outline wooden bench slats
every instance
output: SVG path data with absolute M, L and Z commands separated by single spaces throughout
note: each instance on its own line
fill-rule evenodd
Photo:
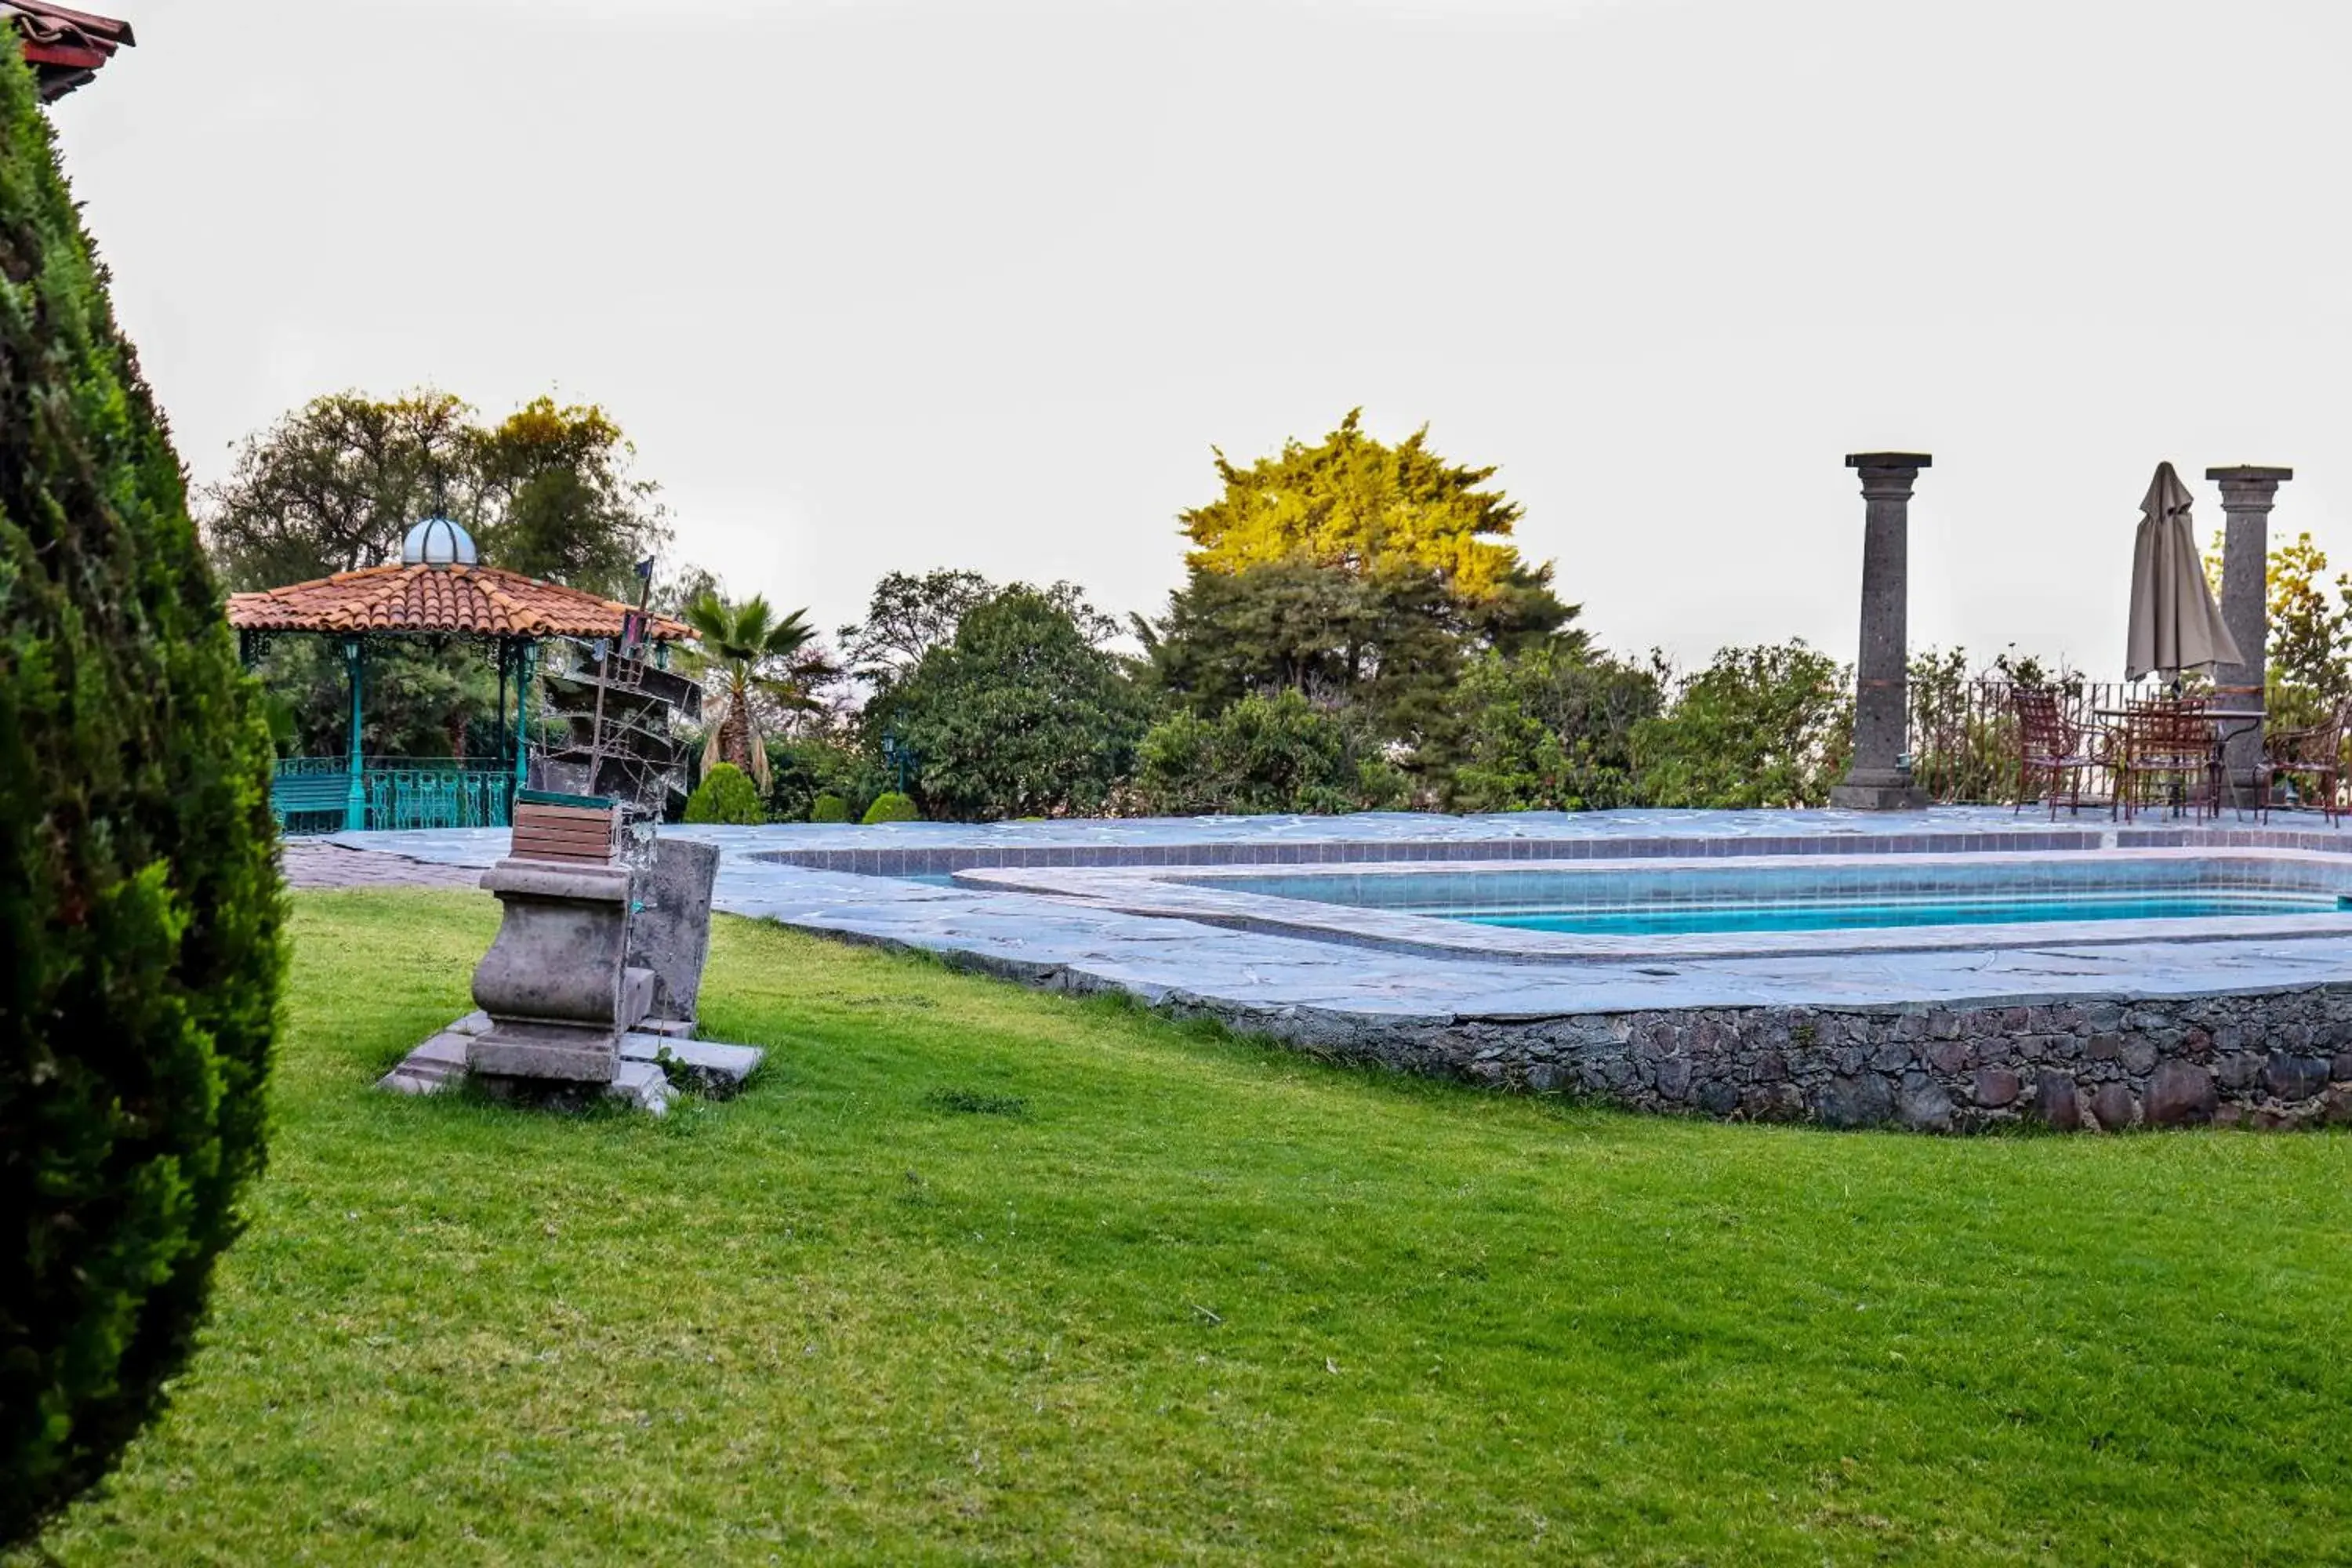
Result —
M 517 805 L 517 820 L 528 819 L 551 826 L 562 824 L 609 827 L 614 818 L 612 808 L 590 808 L 556 805 L 525 802 Z
M 610 824 L 591 827 L 551 826 L 536 824 L 517 824 L 517 829 L 548 838 L 604 841 L 608 841 L 613 836 Z
M 608 862 L 613 855 L 618 813 L 615 808 L 591 808 L 519 801 L 515 806 L 510 854 L 518 858 L 598 864 Z

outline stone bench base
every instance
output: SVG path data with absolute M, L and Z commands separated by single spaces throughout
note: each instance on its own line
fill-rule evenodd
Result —
M 730 1098 L 739 1090 L 765 1057 L 761 1048 L 695 1039 L 690 1021 L 652 1018 L 620 1037 L 618 1070 L 608 1082 L 504 1075 L 468 1068 L 468 1058 L 493 1026 L 486 1014 L 478 1011 L 464 1016 L 424 1041 L 377 1083 L 380 1089 L 412 1094 L 432 1094 L 450 1089 L 469 1079 L 499 1097 L 549 1104 L 581 1103 L 607 1094 L 658 1116 L 667 1112 L 677 1079 L 713 1099 Z

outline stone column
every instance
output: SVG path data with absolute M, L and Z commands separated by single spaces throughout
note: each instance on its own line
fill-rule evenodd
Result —
M 1926 793 L 1914 785 L 1906 751 L 1907 574 L 1907 505 L 1918 470 L 1932 463 L 1927 454 L 1883 452 L 1848 455 L 1846 466 L 1859 470 L 1866 503 L 1853 750 L 1849 775 L 1832 793 L 1832 805 L 1858 809 L 1913 809 L 1926 805 Z
M 2267 588 L 2266 584 L 2268 517 L 2273 507 L 2278 485 L 2293 478 L 2292 468 L 2242 466 L 2208 468 L 2204 477 L 2220 485 L 2225 521 L 2223 580 L 2221 595 L 2221 616 L 2245 662 L 2214 667 L 2215 694 L 2224 707 L 2263 707 L 2266 679 Z M 2262 726 L 2250 724 L 2229 740 L 2226 761 L 2233 788 L 2250 785 L 2259 756 Z

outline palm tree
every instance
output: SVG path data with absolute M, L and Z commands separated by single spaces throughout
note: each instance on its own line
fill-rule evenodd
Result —
M 805 608 L 778 619 L 762 595 L 736 605 L 709 592 L 685 607 L 682 617 L 697 631 L 701 644 L 697 657 L 719 710 L 710 716 L 702 765 L 706 770 L 723 761 L 746 768 L 763 795 L 770 785 L 770 769 L 761 722 L 762 701 L 794 710 L 816 707 L 808 689 L 834 669 L 813 645 L 818 633 L 806 620 Z

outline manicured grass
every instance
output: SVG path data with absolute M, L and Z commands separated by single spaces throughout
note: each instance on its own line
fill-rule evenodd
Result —
M 2352 1540 L 2352 1141 L 2339 1135 L 1937 1140 L 1649 1121 L 1329 1068 L 1102 1003 L 1076 1003 L 733 921 L 721 922 L 707 993 L 709 1032 L 771 1047 L 772 1067 L 744 1099 L 653 1121 L 388 1098 L 367 1087 L 409 1045 L 458 1012 L 495 912 L 478 894 L 338 893 L 299 899 L 293 1016 L 277 1079 L 274 1166 L 224 1274 L 206 1348 L 107 1497 L 78 1510 L 47 1544 L 68 1564 L 928 1561 L 2286 1562 L 2327 1560 Z

